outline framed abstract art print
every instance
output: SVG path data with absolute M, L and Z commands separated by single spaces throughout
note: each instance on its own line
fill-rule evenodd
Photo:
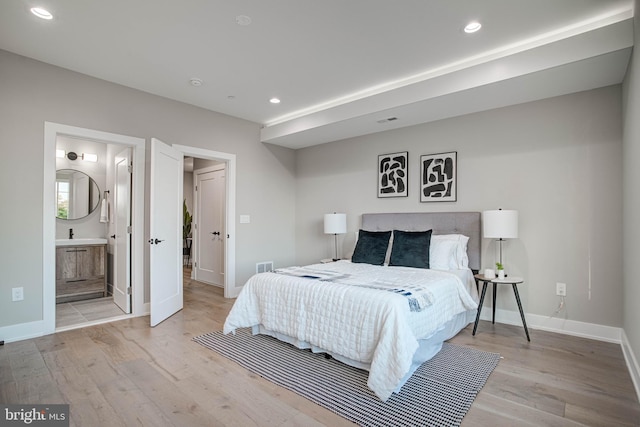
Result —
M 420 199 L 421 202 L 448 202 L 457 200 L 457 152 L 448 152 L 428 155 L 422 155 L 420 159 L 421 170 Z
M 378 198 L 397 197 L 408 197 L 408 191 L 407 181 L 408 173 L 408 151 L 395 153 L 379 155 L 378 160 Z

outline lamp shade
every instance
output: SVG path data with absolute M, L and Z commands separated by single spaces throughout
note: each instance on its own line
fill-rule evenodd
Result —
M 491 210 L 483 212 L 483 234 L 485 238 L 507 239 L 518 237 L 518 211 L 514 210 L 503 210 Z
M 347 230 L 346 214 L 342 213 L 334 213 L 330 214 L 324 214 L 324 234 L 345 234 Z

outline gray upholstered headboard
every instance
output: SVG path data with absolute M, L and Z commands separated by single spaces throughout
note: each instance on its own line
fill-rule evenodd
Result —
M 481 265 L 481 240 L 480 230 L 481 212 L 454 212 L 424 213 L 382 213 L 362 214 L 362 229 L 369 231 L 386 231 L 390 230 L 419 231 L 433 230 L 433 234 L 462 234 L 469 237 L 467 250 L 469 259 L 469 268 L 478 271 Z

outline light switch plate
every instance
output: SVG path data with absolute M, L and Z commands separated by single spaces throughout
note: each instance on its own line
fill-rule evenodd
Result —
M 242 224 L 246 224 L 250 223 L 250 215 L 240 215 L 240 223 Z

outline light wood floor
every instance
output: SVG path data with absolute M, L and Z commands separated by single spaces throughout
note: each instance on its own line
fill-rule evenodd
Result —
M 348 426 L 349 422 L 297 395 L 250 373 L 236 364 L 191 341 L 193 336 L 220 329 L 233 301 L 223 299 L 222 289 L 185 279 L 185 309 L 154 328 L 149 328 L 149 317 L 134 318 L 8 344 L 0 348 L 0 403 L 70 403 L 71 426 Z M 619 345 L 531 330 L 532 343 L 527 343 L 521 328 L 482 322 L 476 336 L 472 338 L 470 326 L 451 341 L 456 343 L 502 354 L 503 358 L 480 393 L 463 422 L 462 426 L 640 426 L 640 408 Z

